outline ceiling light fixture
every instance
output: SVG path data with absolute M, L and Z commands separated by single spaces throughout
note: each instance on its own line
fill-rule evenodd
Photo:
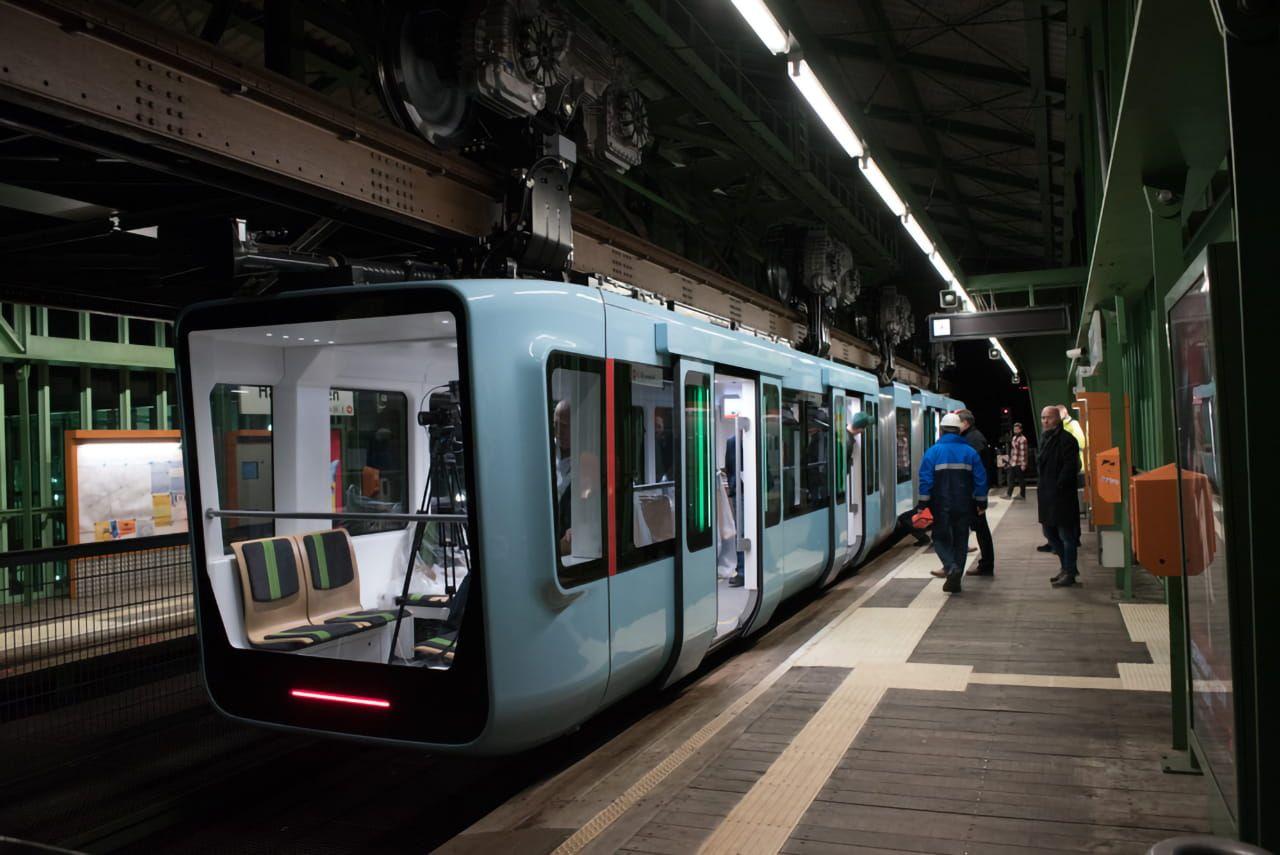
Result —
M 735 8 L 769 51 L 775 55 L 787 53 L 790 46 L 790 35 L 784 30 L 762 0 L 731 0 Z
M 895 217 L 903 217 L 907 212 L 907 207 L 879 166 L 872 157 L 868 156 L 861 159 L 861 170 L 864 177 Z
M 935 252 L 935 247 L 932 241 L 924 231 L 922 226 L 919 222 L 912 214 L 908 213 L 903 220 L 903 224 L 906 231 L 923 253 L 927 256 L 931 256 Z
M 849 156 L 855 158 L 860 157 L 864 154 L 865 146 L 839 110 L 806 60 L 798 59 L 788 63 L 790 79 Z

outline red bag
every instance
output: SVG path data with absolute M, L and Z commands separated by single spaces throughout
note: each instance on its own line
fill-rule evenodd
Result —
M 914 529 L 918 531 L 928 531 L 933 527 L 934 519 L 930 509 L 924 508 L 911 516 L 911 524 Z

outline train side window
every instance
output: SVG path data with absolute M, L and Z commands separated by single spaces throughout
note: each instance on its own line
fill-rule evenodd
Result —
M 330 388 L 330 473 L 331 503 L 334 510 L 367 513 L 404 513 L 409 511 L 406 500 L 408 493 L 407 397 L 404 393 Z M 354 535 L 405 528 L 406 523 L 349 521 L 342 526 Z
M 847 450 L 848 436 L 846 428 L 844 406 L 839 406 L 832 413 L 832 427 L 835 444 L 835 454 L 834 459 L 840 463 L 835 468 L 836 490 L 836 504 L 844 504 L 847 497 L 846 483 L 848 454 Z
M 671 468 L 675 429 L 670 417 L 673 388 L 671 368 L 615 362 L 614 368 L 617 475 L 616 502 L 618 569 L 622 571 L 674 555 L 675 506 L 675 474 Z M 652 412 L 652 430 L 645 429 L 650 422 L 646 414 Z
M 876 402 L 871 400 L 865 400 L 865 408 L 872 421 L 863 433 L 864 479 L 865 495 L 869 496 L 879 491 L 878 458 L 878 406 Z
M 782 488 L 783 476 L 782 453 L 782 425 L 780 399 L 778 387 L 771 385 L 764 385 L 765 432 L 765 472 L 766 492 L 765 527 L 771 527 L 781 522 L 783 501 Z
M 911 414 L 908 408 L 897 407 L 896 414 L 896 477 L 899 484 L 911 481 L 912 475 L 911 446 Z
M 800 393 L 783 388 L 782 399 L 781 424 L 782 436 L 783 508 L 786 517 L 790 518 L 803 512 L 804 496 L 801 462 L 804 448 L 803 405 L 800 399 Z
M 711 406 L 710 377 L 705 373 L 691 372 L 686 375 L 684 390 L 685 493 L 687 545 L 690 552 L 709 547 L 712 542 L 712 511 L 710 441 L 709 435 Z
M 832 446 L 831 429 L 831 413 L 820 395 L 805 395 L 804 407 L 805 437 L 804 481 L 808 511 L 829 507 L 831 503 L 830 463 Z
M 783 435 L 784 511 L 787 519 L 830 505 L 831 495 L 829 482 L 831 443 L 831 416 L 819 395 L 783 389 L 782 423 Z
M 548 413 L 554 523 L 558 578 L 563 586 L 570 587 L 601 578 L 607 573 L 604 557 L 605 507 L 603 500 L 604 422 L 604 363 L 599 359 L 556 353 L 548 361 Z
M 210 393 L 214 458 L 217 475 L 219 507 L 224 510 L 274 510 L 272 415 L 273 387 L 218 383 Z M 224 517 L 222 523 L 224 553 L 231 554 L 231 542 L 275 536 L 275 520 L 267 520 Z

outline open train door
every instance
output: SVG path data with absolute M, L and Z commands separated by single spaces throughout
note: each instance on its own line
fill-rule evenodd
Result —
M 677 361 L 676 408 L 680 415 L 676 420 L 676 440 L 680 450 L 677 497 L 678 545 L 676 568 L 676 650 L 670 667 L 662 682 L 666 687 L 693 671 L 702 660 L 715 636 L 717 617 L 715 503 L 719 484 L 712 453 L 712 388 L 714 369 L 708 364 L 682 358 Z
M 846 394 L 843 389 L 831 388 L 828 392 L 827 407 L 831 415 L 832 435 L 832 457 L 833 499 L 829 527 L 830 531 L 832 560 L 823 575 L 820 585 L 824 587 L 832 583 L 854 555 L 849 548 L 849 509 L 850 495 L 847 462 L 851 438 L 847 430 L 846 409 Z

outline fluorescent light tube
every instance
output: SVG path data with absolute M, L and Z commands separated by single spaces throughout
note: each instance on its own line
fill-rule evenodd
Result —
M 1003 347 L 998 338 L 990 336 L 989 341 L 994 348 L 998 350 L 1003 360 L 1014 375 L 1018 375 L 1018 369 Z
M 848 155 L 854 159 L 864 155 L 865 146 L 834 103 L 807 61 L 800 59 L 789 63 L 789 76 L 791 80 Z
M 906 214 L 906 206 L 887 178 L 872 157 L 863 157 L 861 164 L 861 169 L 864 177 L 895 216 L 900 217 Z
M 934 244 L 925 232 L 920 224 L 911 214 L 907 214 L 903 221 L 904 227 L 909 235 L 925 255 L 929 256 L 933 254 L 935 249 Z
M 951 283 L 955 281 L 955 277 L 945 260 L 940 253 L 936 251 L 928 258 L 930 262 L 942 278 L 946 283 Z
M 731 0 L 735 8 L 769 51 L 775 55 L 787 53 L 790 45 L 789 35 L 780 25 L 762 0 Z

